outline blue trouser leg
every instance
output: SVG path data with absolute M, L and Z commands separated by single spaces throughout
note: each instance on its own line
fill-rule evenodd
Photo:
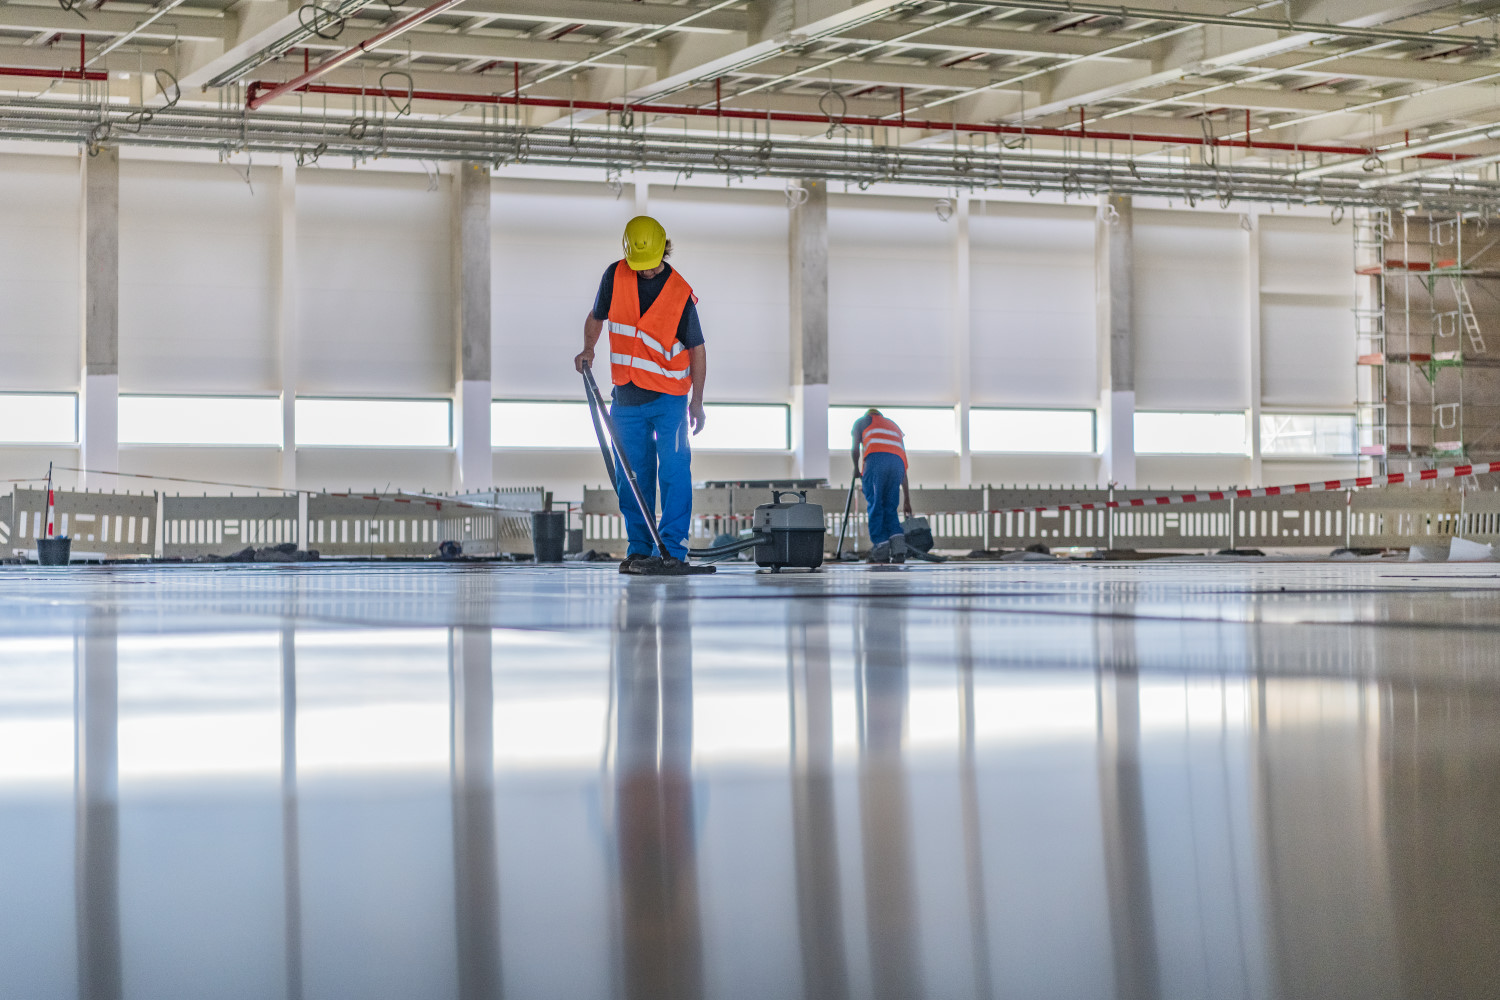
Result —
M 652 410 L 658 476 L 661 492 L 661 518 L 659 530 L 669 555 L 679 559 L 685 558 L 692 511 L 691 455 L 686 396 L 663 396 L 647 406 Z
M 611 416 L 621 436 L 622 447 L 635 472 L 642 497 L 654 514 L 660 480 L 662 515 L 658 527 L 668 554 L 680 559 L 685 557 L 691 516 L 692 492 L 686 396 L 663 396 L 647 404 L 631 407 L 611 406 Z M 622 466 L 616 461 L 620 509 L 626 521 L 630 555 L 655 555 L 655 547 L 645 515 L 635 502 Z
M 655 439 L 647 406 L 620 406 L 616 404 L 610 410 L 613 423 L 620 434 L 619 444 L 637 477 L 637 485 L 648 508 L 654 513 L 656 496 L 657 460 Z M 616 476 L 619 505 L 626 522 L 629 555 L 655 555 L 655 547 L 646 519 L 649 515 L 641 511 L 634 498 L 622 464 L 616 458 Z
M 866 503 L 869 533 L 873 544 L 878 544 L 902 532 L 898 514 L 901 486 L 905 477 L 905 468 L 900 458 L 894 454 L 878 452 L 866 456 L 861 478 Z

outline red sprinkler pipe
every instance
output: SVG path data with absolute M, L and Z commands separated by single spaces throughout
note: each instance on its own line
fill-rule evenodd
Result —
M 464 0 L 440 0 L 434 4 L 404 18 L 368 39 L 325 60 L 318 65 L 290 80 L 274 86 L 263 92 L 253 92 L 246 102 L 249 110 L 255 110 L 265 103 L 286 94 L 303 88 L 313 80 L 446 11 L 464 2 Z
M 352 96 L 384 96 L 404 102 L 411 100 L 469 104 L 514 104 L 527 107 L 598 111 L 617 114 L 629 110 L 654 112 L 665 116 L 702 117 L 826 125 L 829 118 L 823 114 L 655 104 L 629 105 L 616 101 L 595 101 L 420 90 L 412 91 L 309 83 L 295 88 L 299 92 Z M 901 127 L 932 131 L 953 131 L 983 134 L 1079 138 L 1075 130 L 987 123 L 959 123 L 912 119 L 898 122 L 883 118 L 847 115 L 839 120 L 846 125 L 870 127 Z M 1243 140 L 1215 139 L 1213 144 L 1226 147 L 1367 157 L 1376 151 L 1368 147 L 1320 145 Z M 1203 136 L 1094 131 L 1087 136 L 1095 140 L 1170 145 L 1203 146 L 1207 141 Z M 259 90 L 269 85 L 256 81 L 248 89 L 251 110 L 271 99 L 273 94 L 285 94 L 289 83 L 263 93 Z M 1468 155 L 1431 151 L 1414 157 L 1450 161 L 1470 159 Z
M 0 77 L 21 77 L 54 80 L 77 80 L 100 81 L 107 79 L 108 73 L 104 71 L 92 70 L 86 71 L 74 70 L 64 70 L 29 67 L 0 67 Z

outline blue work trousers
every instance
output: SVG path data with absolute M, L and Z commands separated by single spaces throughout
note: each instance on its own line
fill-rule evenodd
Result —
M 658 481 L 661 489 L 661 517 L 658 528 L 669 555 L 682 559 L 686 556 L 692 504 L 691 459 L 686 396 L 662 395 L 652 402 L 636 406 L 611 405 L 611 418 L 621 437 L 620 445 L 636 474 L 639 488 L 645 503 L 655 512 Z M 616 459 L 616 475 L 620 509 L 626 521 L 629 542 L 628 553 L 632 555 L 654 555 L 655 549 L 646 517 L 634 500 L 624 469 Z
M 867 509 L 869 533 L 873 544 L 885 542 L 895 535 L 903 534 L 898 512 L 902 487 L 906 473 L 905 465 L 900 457 L 888 452 L 875 452 L 865 456 L 861 479 Z

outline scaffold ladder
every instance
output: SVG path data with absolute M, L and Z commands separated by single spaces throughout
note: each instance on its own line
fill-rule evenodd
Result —
M 1486 347 L 1471 300 L 1464 283 L 1460 277 L 1452 278 L 1456 299 L 1459 306 L 1459 313 L 1471 350 L 1476 353 L 1485 353 Z

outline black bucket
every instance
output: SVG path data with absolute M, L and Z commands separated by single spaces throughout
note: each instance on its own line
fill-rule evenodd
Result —
M 41 539 L 37 539 L 38 563 L 44 566 L 60 566 L 67 565 L 70 560 L 71 539 L 65 536 Z
M 535 561 L 539 563 L 559 563 L 563 561 L 565 544 L 567 537 L 567 514 L 564 510 L 554 512 L 533 512 L 531 516 Z

